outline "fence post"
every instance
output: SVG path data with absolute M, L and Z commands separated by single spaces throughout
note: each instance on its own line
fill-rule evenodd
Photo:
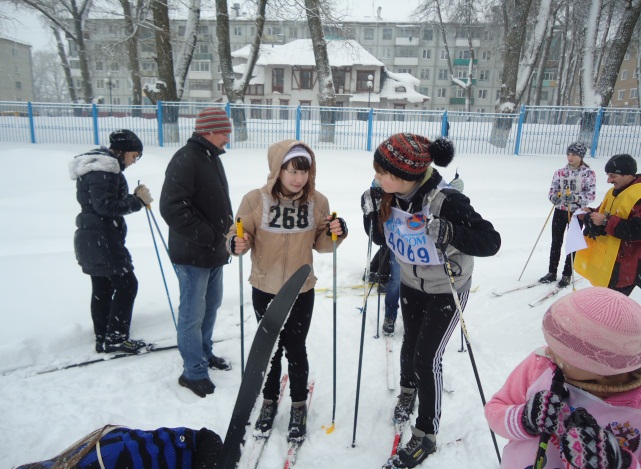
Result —
M 594 131 L 593 138 L 590 150 L 590 156 L 594 158 L 597 150 L 598 145 L 598 141 L 600 133 L 600 128 L 601 128 L 604 111 L 604 107 L 600 107 L 598 112 Z
M 32 103 L 28 101 L 27 106 L 29 121 L 31 143 L 34 144 L 36 143 L 35 136 L 34 116 L 33 115 Z
M 447 137 L 449 136 L 448 125 L 449 125 L 448 120 L 448 114 L 445 110 L 442 116 L 441 135 L 443 137 Z
M 518 157 L 520 149 L 521 141 L 522 131 L 525 114 L 525 105 L 521 105 L 521 108 L 519 116 L 519 120 L 517 128 L 517 132 L 515 144 L 514 154 Z
M 373 124 L 373 108 L 369 108 L 368 119 L 367 140 L 367 152 L 371 151 L 372 147 Z
M 94 141 L 94 145 L 98 146 L 100 144 L 99 141 L 98 115 L 98 111 L 97 107 L 95 103 L 92 103 L 92 121 L 93 127 Z
M 301 109 L 300 105 L 297 106 L 296 115 L 296 140 L 300 140 L 301 134 Z
M 163 147 L 164 138 L 163 133 L 163 108 L 162 101 L 158 100 L 160 101 L 157 101 L 157 111 L 158 133 L 158 142 L 160 147 Z

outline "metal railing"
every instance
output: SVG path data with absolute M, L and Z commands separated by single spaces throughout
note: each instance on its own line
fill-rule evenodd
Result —
M 385 137 L 398 132 L 411 132 L 431 137 L 446 136 L 453 141 L 458 153 L 486 153 L 520 155 L 563 154 L 569 143 L 580 139 L 589 146 L 591 156 L 611 155 L 617 153 L 639 154 L 641 149 L 641 110 L 633 109 L 530 106 L 522 106 L 517 114 L 471 113 L 455 111 L 397 110 L 358 108 L 233 104 L 221 105 L 234 124 L 229 148 L 264 148 L 277 141 L 297 138 L 316 148 L 372 151 Z M 20 142 L 100 145 L 108 142 L 108 136 L 114 129 L 127 128 L 138 134 L 145 145 L 181 147 L 192 134 L 198 112 L 209 104 L 182 102 L 160 102 L 156 105 L 138 106 L 125 105 L 0 102 L 0 142 Z

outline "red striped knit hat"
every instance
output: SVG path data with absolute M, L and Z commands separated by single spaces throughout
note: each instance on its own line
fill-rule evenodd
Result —
M 196 119 L 195 132 L 199 134 L 218 133 L 230 133 L 232 130 L 231 122 L 222 108 L 216 107 L 208 107 L 210 108 L 205 108 L 200 111 Z
M 374 160 L 384 170 L 406 181 L 413 181 L 421 179 L 432 161 L 437 165 L 445 167 L 452 161 L 454 154 L 454 147 L 449 140 L 441 138 L 431 141 L 424 136 L 407 133 L 399 133 L 391 136 L 381 143 L 374 154 Z

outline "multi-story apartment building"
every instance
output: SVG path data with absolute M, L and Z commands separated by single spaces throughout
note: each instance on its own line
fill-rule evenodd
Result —
M 403 85 L 420 95 L 429 96 L 429 100 L 421 102 L 420 109 L 449 110 L 464 110 L 465 96 L 463 89 L 453 83 L 450 76 L 445 45 L 439 25 L 431 23 L 385 21 L 380 15 L 360 20 L 346 21 L 339 27 L 327 27 L 325 33 L 328 40 L 353 40 L 378 61 L 380 68 L 409 79 Z M 126 104 L 131 102 L 131 83 L 124 56 L 122 24 L 118 19 L 88 20 L 86 41 L 90 48 L 91 72 L 96 95 L 113 104 Z M 473 82 L 471 106 L 472 111 L 492 112 L 499 94 L 502 65 L 499 49 L 501 38 L 500 30 L 490 25 L 478 25 L 472 30 L 472 43 L 475 53 L 472 78 Z M 220 64 L 218 59 L 215 20 L 201 19 L 196 48 L 185 85 L 183 100 L 195 102 L 222 102 L 226 100 L 220 77 Z M 275 47 L 311 37 L 305 20 L 267 20 L 262 44 Z M 470 54 L 466 29 L 450 23 L 445 28 L 450 57 L 455 75 L 465 81 L 467 77 Z M 154 60 L 155 50 L 152 30 L 143 30 L 140 42 L 140 61 L 143 83 L 153 84 L 157 78 L 157 67 Z M 230 19 L 230 39 L 232 51 L 237 51 L 248 45 L 256 31 L 253 20 L 239 15 Z M 285 99 L 272 89 L 255 82 L 247 94 L 247 101 L 258 104 L 277 103 Z M 374 107 L 381 107 L 402 108 L 410 102 L 390 104 L 380 96 L 387 73 L 376 73 L 369 103 Z M 310 90 L 294 89 L 287 99 L 291 105 L 317 102 L 318 84 Z M 345 106 L 362 107 L 367 105 L 362 99 L 340 96 L 365 91 L 343 87 L 343 94 L 339 83 L 337 90 L 338 102 Z M 171 23 L 175 52 L 181 49 L 186 27 L 186 20 L 173 19 Z M 345 70 L 334 66 L 335 80 L 341 84 Z M 78 81 L 80 76 L 77 58 L 72 58 L 71 64 Z M 236 66 L 243 63 L 242 56 L 235 59 Z M 551 101 L 553 93 L 545 91 Z M 541 104 L 551 104 L 544 99 Z M 272 80 L 270 76 L 261 79 Z
M 31 51 L 31 45 L 26 44 L 12 39 L 4 38 L 0 38 L 0 60 L 3 64 L 4 75 L 2 80 L 0 80 L 0 100 L 11 101 L 33 101 L 34 95 L 33 73 Z
M 626 107 L 639 109 L 639 98 L 638 94 L 639 86 L 639 79 L 637 70 L 638 56 L 638 44 L 630 43 L 619 72 L 611 101 L 612 107 Z M 630 119 L 633 119 L 633 115 L 631 115 Z

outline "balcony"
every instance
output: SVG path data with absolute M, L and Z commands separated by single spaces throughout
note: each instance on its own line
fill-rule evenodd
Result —
M 417 66 L 418 64 L 418 57 L 396 57 L 394 60 L 394 65 L 397 66 Z
M 468 66 L 469 64 L 470 59 L 454 59 L 453 61 L 453 65 L 456 66 Z M 478 59 L 474 59 L 474 65 L 477 65 L 478 63 Z
M 461 82 L 467 83 L 467 78 L 461 77 L 459 77 L 458 80 L 463 81 Z M 474 77 L 472 80 L 472 85 L 476 85 L 476 81 L 477 81 Z M 452 82 L 453 84 L 455 83 L 453 82 Z
M 451 97 L 450 100 L 450 104 L 453 105 L 465 105 L 465 98 L 463 97 Z M 474 105 L 474 98 L 470 98 L 470 104 L 473 105 Z
M 396 46 L 418 46 L 419 42 L 418 37 L 397 37 L 395 43 Z
M 210 53 L 194 53 L 192 59 L 193 60 L 207 60 L 211 61 L 212 59 L 212 54 Z

